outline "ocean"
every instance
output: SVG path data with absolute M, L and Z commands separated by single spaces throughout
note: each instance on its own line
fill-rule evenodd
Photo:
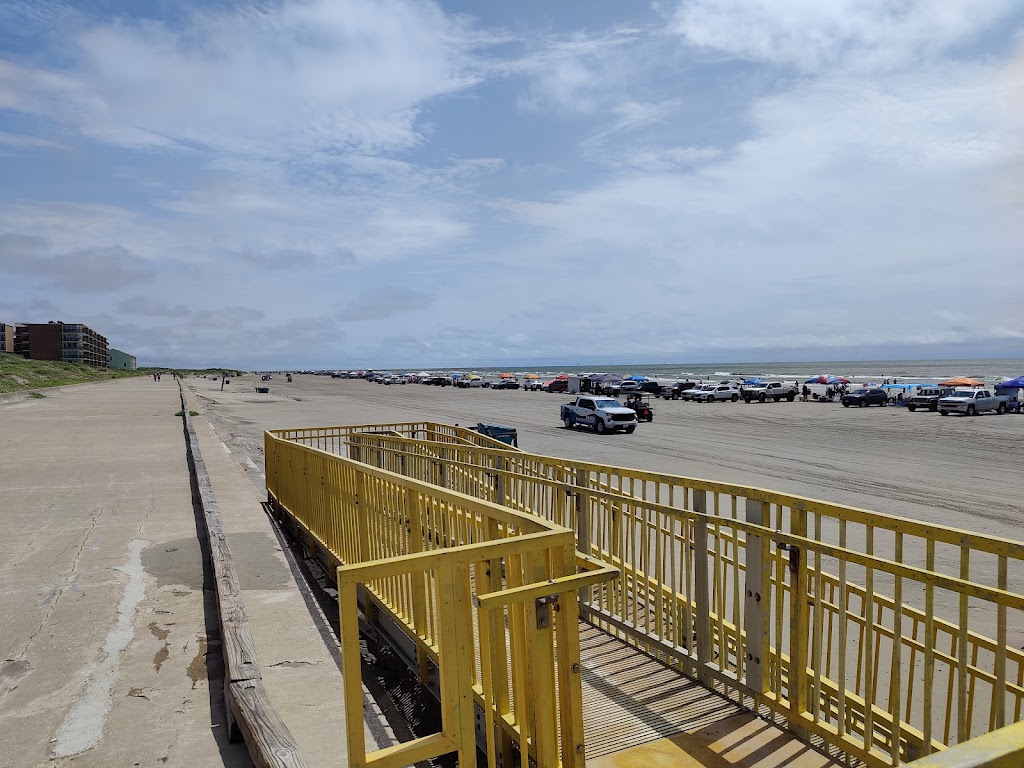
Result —
M 486 376 L 508 371 L 519 374 L 534 372 L 544 377 L 552 377 L 560 373 L 614 373 L 624 377 L 640 374 L 658 380 L 734 380 L 756 377 L 770 379 L 803 381 L 823 374 L 845 377 L 856 383 L 881 383 L 886 379 L 909 383 L 928 383 L 963 376 L 993 384 L 1024 375 L 1024 359 L 965 359 L 961 360 L 879 360 L 794 362 L 694 363 L 581 366 L 522 368 L 493 368 L 431 369 L 438 373 L 452 371 L 475 372 Z

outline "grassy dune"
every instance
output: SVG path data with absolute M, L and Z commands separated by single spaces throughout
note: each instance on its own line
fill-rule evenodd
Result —
M 140 375 L 146 375 L 146 371 L 122 371 L 54 361 L 29 360 L 17 355 L 0 353 L 0 393 L 30 390 Z

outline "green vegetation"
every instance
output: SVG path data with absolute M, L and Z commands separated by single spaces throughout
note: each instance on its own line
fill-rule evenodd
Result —
M 43 388 L 143 375 L 141 371 L 131 371 L 117 370 L 53 361 L 29 360 L 13 354 L 0 353 L 0 393 L 39 389 Z M 44 397 L 36 393 L 32 393 L 31 397 Z

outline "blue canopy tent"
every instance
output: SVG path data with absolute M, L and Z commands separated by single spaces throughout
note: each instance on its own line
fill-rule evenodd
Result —
M 758 384 L 765 383 L 765 379 L 754 377 L 755 378 L 750 378 L 743 381 L 743 385 L 754 385 Z
M 1015 389 L 1024 388 L 1024 376 L 1021 376 L 1014 379 L 1002 382 L 996 385 L 996 389 Z
M 627 378 L 626 380 L 638 381 L 639 382 L 647 381 L 650 379 L 643 375 L 635 375 Z

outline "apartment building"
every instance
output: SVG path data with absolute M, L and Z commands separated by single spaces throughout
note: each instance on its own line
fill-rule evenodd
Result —
M 54 360 L 100 367 L 107 367 L 109 359 L 108 343 L 106 338 L 87 326 L 79 323 L 65 323 L 61 321 L 51 321 L 44 324 L 36 324 L 30 323 L 17 326 L 15 336 L 15 351 L 30 359 L 45 360 Z
M 0 323 L 0 352 L 11 353 L 12 355 L 15 351 L 15 326 L 4 323 Z

